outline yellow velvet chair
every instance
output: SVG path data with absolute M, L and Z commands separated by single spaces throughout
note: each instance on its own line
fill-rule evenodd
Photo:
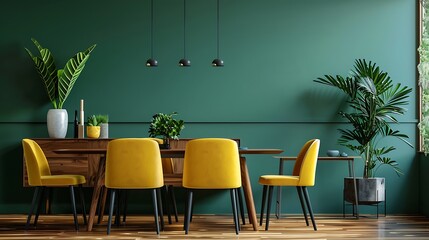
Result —
M 134 138 L 124 138 L 122 139 L 116 139 L 109 142 L 106 157 L 105 186 L 111 190 L 107 234 L 110 234 L 113 210 L 115 199 L 115 195 L 118 190 L 135 189 L 147 189 L 151 190 L 154 209 L 155 224 L 157 235 L 160 231 L 159 219 L 161 219 L 161 229 L 163 228 L 162 209 L 160 194 L 160 188 L 164 186 L 161 157 L 158 143 L 154 139 Z
M 34 226 L 36 226 L 44 197 L 48 188 L 59 187 L 69 187 L 72 205 L 72 210 L 74 218 L 75 229 L 79 231 L 79 226 L 76 211 L 75 197 L 74 190 L 74 186 L 78 186 L 80 194 L 83 213 L 84 224 L 86 224 L 86 216 L 85 207 L 82 189 L 82 184 L 86 183 L 85 177 L 81 175 L 51 175 L 49 164 L 43 151 L 35 141 L 30 139 L 23 139 L 22 143 L 29 185 L 36 187 L 33 197 L 30 211 L 27 218 L 26 229 L 30 227 L 31 218 L 38 201 L 38 205 L 34 222 Z
M 165 199 L 167 204 L 164 204 L 166 211 L 168 215 L 168 220 L 169 224 L 172 224 L 170 207 L 172 208 L 175 218 L 175 222 L 178 222 L 178 213 L 175 195 L 174 191 L 174 187 L 182 186 L 182 182 L 181 178 L 174 176 L 168 176 L 174 174 L 174 163 L 172 158 L 162 158 L 162 164 L 164 179 L 167 174 L 167 179 L 171 184 L 163 186 L 163 188 L 166 195 Z M 126 191 L 123 195 L 124 201 L 124 213 L 122 222 L 125 223 L 127 214 L 127 196 Z M 158 138 L 146 138 L 154 140 L 159 144 L 163 144 L 163 140 Z M 117 215 L 115 222 L 119 226 L 119 219 Z M 99 223 L 101 222 L 101 218 L 99 218 Z
M 274 186 L 282 187 L 285 186 L 294 186 L 296 187 L 307 226 L 309 225 L 307 218 L 306 209 L 304 205 L 303 198 L 305 199 L 305 202 L 309 212 L 314 230 L 318 230 L 315 222 L 310 200 L 307 189 L 307 187 L 314 186 L 315 182 L 316 169 L 320 143 L 320 139 L 313 139 L 305 143 L 297 157 L 292 174 L 293 175 L 264 175 L 259 177 L 259 183 L 263 185 L 263 193 L 260 220 L 260 225 L 262 226 L 265 203 L 268 198 L 266 222 L 265 230 L 268 230 L 269 224 L 270 211 Z M 268 190 L 268 196 L 267 195 Z
M 187 197 L 184 226 L 185 233 L 188 234 L 193 205 L 193 191 L 199 189 L 229 189 L 230 193 L 236 234 L 239 234 L 240 224 L 238 218 L 236 192 L 241 186 L 240 161 L 238 147 L 236 141 L 228 139 L 216 138 L 203 138 L 189 141 L 186 146 L 183 171 L 183 187 L 187 189 Z

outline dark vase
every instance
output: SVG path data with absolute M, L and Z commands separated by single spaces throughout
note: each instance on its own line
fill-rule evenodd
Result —
M 160 145 L 160 148 L 163 149 L 170 149 L 170 140 L 169 138 L 165 138 L 164 140 L 163 138 L 163 144 Z

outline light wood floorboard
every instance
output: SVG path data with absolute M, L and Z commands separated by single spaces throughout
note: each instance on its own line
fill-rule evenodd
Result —
M 86 227 L 81 223 L 79 232 L 75 232 L 72 215 L 40 215 L 38 227 L 25 231 L 24 227 L 26 220 L 26 215 L 0 215 L 0 239 L 130 239 L 311 239 L 315 240 L 330 239 L 391 239 L 429 239 L 429 219 L 421 216 L 390 216 L 377 218 L 370 216 L 362 217 L 358 220 L 353 218 L 342 218 L 342 215 L 316 215 L 316 221 L 319 229 L 315 232 L 311 226 L 306 226 L 302 215 L 287 215 L 280 219 L 271 218 L 269 231 L 264 230 L 265 225 L 261 226 L 259 231 L 253 231 L 249 223 L 243 226 L 239 236 L 235 235 L 232 217 L 227 215 L 195 215 L 190 225 L 190 231 L 188 235 L 183 234 L 183 216 L 179 217 L 179 223 L 168 224 L 166 216 L 165 230 L 157 236 L 155 232 L 153 216 L 148 215 L 142 216 L 128 215 L 126 224 L 119 227 L 112 226 L 112 231 L 110 235 L 106 235 L 106 220 L 99 225 L 94 225 L 94 232 L 86 232 Z

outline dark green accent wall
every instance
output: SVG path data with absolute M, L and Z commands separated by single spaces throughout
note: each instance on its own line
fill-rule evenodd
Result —
M 177 61 L 184 56 L 183 41 L 183 0 L 156 0 L 154 7 L 154 56 L 159 62 L 159 68 L 147 68 L 144 63 L 150 56 L 150 0 L 102 1 L 7 0 L 2 2 L 0 13 L 1 36 L 0 41 L 0 134 L 0 213 L 13 212 L 27 212 L 31 198 L 31 190 L 22 188 L 22 157 L 20 140 L 25 137 L 46 137 L 46 113 L 50 106 L 40 80 L 24 48 L 36 49 L 29 38 L 33 37 L 53 52 L 59 66 L 63 66 L 69 57 L 95 43 L 97 46 L 65 104 L 71 122 L 81 99 L 85 99 L 85 114 L 103 113 L 110 114 L 110 137 L 147 136 L 148 123 L 154 113 L 177 111 L 187 124 L 181 137 L 239 137 L 243 146 L 259 148 L 285 148 L 285 155 L 295 155 L 308 138 L 320 138 L 322 144 L 320 154 L 324 156 L 327 149 L 340 148 L 336 142 L 338 135 L 337 128 L 345 126 L 336 114 L 344 105 L 342 95 L 334 89 L 316 84 L 313 80 L 325 74 L 348 74 L 356 57 L 374 61 L 396 81 L 416 88 L 416 1 L 404 0 L 266 0 L 220 0 L 220 56 L 225 62 L 225 68 L 213 68 L 210 63 L 216 56 L 216 0 L 188 0 L 186 22 L 186 57 L 192 61 L 191 68 L 180 68 Z M 398 177 L 389 168 L 381 168 L 379 174 L 387 179 L 388 213 L 415 213 L 419 212 L 418 163 L 415 159 L 415 150 L 395 140 L 384 140 L 399 149 L 391 155 L 399 162 L 405 175 Z M 316 186 L 310 190 L 315 213 L 338 213 L 342 211 L 342 178 L 347 175 L 347 164 L 322 162 L 318 164 Z M 258 212 L 262 190 L 257 181 L 259 175 L 277 172 L 278 163 L 269 156 L 249 156 L 248 162 Z M 416 91 L 412 92 L 408 113 L 399 117 L 400 123 L 396 127 L 410 136 L 411 142 L 416 143 Z M 228 201 L 228 194 L 215 194 L 201 199 L 197 212 L 230 212 L 229 204 L 220 204 L 224 200 Z M 300 212 L 295 189 L 284 191 L 284 211 L 289 212 Z M 362 162 L 357 162 L 356 171 L 360 175 L 362 171 Z M 73 135 L 70 127 L 68 137 Z M 367 212 L 375 211 L 368 207 Z

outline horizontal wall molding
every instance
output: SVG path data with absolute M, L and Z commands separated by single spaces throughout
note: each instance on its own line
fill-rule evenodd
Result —
M 332 122 L 325 121 L 185 121 L 185 124 L 351 124 L 347 122 L 334 121 Z M 109 124 L 150 124 L 150 122 L 146 121 L 110 121 Z M 46 124 L 46 122 L 27 122 L 21 121 L 7 121 L 1 122 L 0 120 L 0 124 Z M 390 122 L 388 123 L 395 124 L 415 124 L 419 122 L 416 118 L 415 120 L 399 121 L 398 123 Z M 73 124 L 73 122 L 69 122 L 69 124 Z

